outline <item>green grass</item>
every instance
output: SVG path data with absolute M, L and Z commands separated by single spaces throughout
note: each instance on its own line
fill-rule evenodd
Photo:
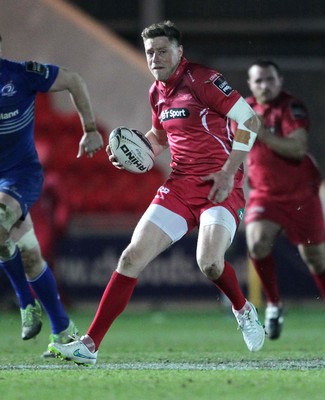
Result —
M 253 354 L 247 351 L 240 332 L 236 330 L 236 323 L 233 316 L 220 309 L 204 311 L 159 311 L 153 312 L 127 311 L 116 321 L 101 344 L 97 366 L 88 368 L 81 367 L 55 359 L 45 360 L 39 356 L 47 348 L 49 328 L 46 318 L 41 334 L 35 339 L 25 342 L 20 339 L 20 318 L 18 313 L 2 313 L 0 317 L 0 396 L 2 400 L 55 400 L 75 399 L 116 400 L 160 400 L 213 399 L 232 400 L 311 399 L 316 400 L 324 398 L 325 376 L 325 323 L 323 307 L 287 307 L 284 332 L 280 340 L 274 341 L 267 340 L 262 351 Z M 90 310 L 71 311 L 71 315 L 77 324 L 81 333 L 85 332 L 94 314 L 95 308 Z

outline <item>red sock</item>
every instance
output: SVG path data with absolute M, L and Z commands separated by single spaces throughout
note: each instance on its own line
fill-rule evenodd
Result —
M 238 311 L 244 307 L 246 300 L 239 285 L 235 272 L 231 265 L 225 260 L 225 265 L 224 270 L 220 277 L 214 281 L 213 281 L 216 286 L 228 297 L 232 304 L 234 309 Z
M 318 274 L 312 274 L 312 276 L 316 284 L 316 285 L 320 292 L 323 299 L 325 300 L 325 272 Z
M 95 316 L 87 332 L 87 333 L 95 343 L 96 350 L 97 350 L 106 333 L 115 319 L 120 315 L 127 305 L 130 299 L 138 279 L 125 276 L 115 271 L 107 285 L 99 305 Z
M 273 256 L 269 254 L 266 258 L 258 260 L 254 259 L 251 259 L 253 265 L 261 281 L 267 301 L 267 302 L 276 304 L 280 302 L 280 295 L 278 285 L 277 268 Z

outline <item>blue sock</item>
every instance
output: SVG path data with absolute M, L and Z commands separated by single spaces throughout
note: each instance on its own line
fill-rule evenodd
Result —
M 61 303 L 57 288 L 56 281 L 52 272 L 47 263 L 42 273 L 32 281 L 29 281 L 29 283 L 37 295 L 47 313 L 51 323 L 52 333 L 59 333 L 67 328 L 69 324 L 69 318 L 63 307 L 62 303 Z
M 24 309 L 30 304 L 35 306 L 35 301 L 26 278 L 22 261 L 20 253 L 17 247 L 15 252 L 9 260 L 5 261 L 0 261 L 0 266 L 4 271 L 9 279 L 14 290 L 16 294 L 19 304 L 20 308 Z

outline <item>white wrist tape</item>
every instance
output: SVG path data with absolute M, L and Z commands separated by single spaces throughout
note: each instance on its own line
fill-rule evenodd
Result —
M 235 132 L 233 144 L 231 149 L 244 151 L 248 152 L 252 147 L 255 141 L 257 134 L 245 126 L 244 123 L 254 116 L 256 114 L 253 110 L 245 100 L 241 96 L 238 100 L 227 114 L 228 117 L 236 122 L 237 122 L 237 131 Z

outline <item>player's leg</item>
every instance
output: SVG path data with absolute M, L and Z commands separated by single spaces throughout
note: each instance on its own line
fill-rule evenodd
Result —
M 225 208 L 220 206 L 211 208 L 203 212 L 200 218 L 200 224 L 197 248 L 197 261 L 200 268 L 204 275 L 216 285 L 228 298 L 232 304 L 232 308 L 235 316 L 241 329 L 247 346 L 250 351 L 257 351 L 261 349 L 263 345 L 265 335 L 263 327 L 259 321 L 255 307 L 246 300 L 241 289 L 234 270 L 230 263 L 225 260 L 225 253 L 232 241 L 237 229 L 237 224 L 232 214 Z
M 10 234 L 13 227 L 22 214 L 20 203 L 6 193 L 0 192 L 0 266 L 4 271 L 8 277 L 14 289 L 18 300 L 22 318 L 22 339 L 26 340 L 31 338 L 38 334 L 41 329 L 42 324 L 41 319 L 41 309 L 39 303 L 34 298 L 27 281 L 26 278 L 20 252 Z
M 314 193 L 299 203 L 299 213 L 297 213 L 293 228 L 289 232 L 289 239 L 295 244 L 297 244 L 300 255 L 306 264 L 324 300 L 325 300 L 325 231 L 324 216 L 321 202 L 318 193 Z
M 197 246 L 197 262 L 200 269 L 207 278 L 216 284 L 229 299 L 236 310 L 240 310 L 245 304 L 246 300 L 238 283 L 236 275 L 231 265 L 224 259 L 225 253 L 231 244 L 232 238 L 236 231 L 236 224 L 234 218 L 229 211 L 222 207 L 214 207 L 201 214 Z M 219 212 L 220 217 L 220 221 L 228 218 L 233 223 L 229 225 L 229 229 L 218 223 L 217 216 Z
M 280 336 L 284 321 L 283 316 L 283 307 L 281 302 L 278 282 L 277 267 L 272 252 L 272 248 L 275 240 L 281 229 L 279 225 L 273 222 L 266 220 L 259 220 L 246 223 L 246 239 L 249 255 L 253 265 L 261 281 L 264 293 L 267 300 L 267 306 L 265 312 L 265 329 L 270 339 L 276 339 Z
M 268 303 L 277 304 L 280 302 L 280 296 L 278 286 L 277 268 L 272 253 L 274 242 L 280 230 L 280 226 L 268 220 L 260 220 L 256 221 L 253 221 L 246 224 L 246 240 L 249 254 L 256 271 L 260 278 Z
M 306 264 L 315 282 L 315 283 L 319 290 L 324 301 L 325 299 L 325 243 L 321 243 L 316 245 L 298 245 L 299 252 L 302 258 Z
M 132 295 L 134 289 L 137 283 L 137 278 L 147 264 L 173 243 L 174 239 L 172 230 L 179 229 L 185 225 L 180 221 L 181 217 L 160 206 L 151 205 L 141 219 L 136 227 L 131 239 L 131 242 L 123 252 L 118 262 L 117 269 L 113 273 L 110 280 L 107 285 L 99 305 L 95 316 L 86 334 L 76 341 L 66 345 L 61 345 L 53 343 L 49 345 L 49 350 L 57 356 L 67 360 L 71 360 L 80 364 L 95 364 L 97 359 L 97 352 L 103 338 L 114 321 L 123 311 L 126 307 Z M 182 234 L 186 234 L 186 228 Z M 170 228 L 172 233 L 168 233 Z M 179 236 L 177 232 L 175 236 Z
M 50 342 L 69 343 L 71 340 L 70 336 L 77 333 L 76 325 L 69 318 L 61 302 L 57 287 L 56 281 L 51 269 L 43 258 L 41 252 L 39 244 L 34 232 L 33 224 L 29 213 L 23 221 L 18 221 L 12 230 L 11 235 L 13 239 L 19 247 L 27 279 L 34 292 L 42 304 L 48 315 L 50 321 L 52 334 L 50 336 Z M 47 351 L 43 356 L 48 356 Z
M 120 313 L 124 310 L 130 299 L 137 281 L 137 277 L 147 265 L 151 261 L 172 243 L 171 238 L 154 223 L 145 219 L 141 219 L 132 235 L 131 242 L 123 252 L 118 262 L 117 268 L 107 286 L 101 300 L 94 319 L 87 332 L 87 333 L 93 340 L 96 351 L 110 326 Z

